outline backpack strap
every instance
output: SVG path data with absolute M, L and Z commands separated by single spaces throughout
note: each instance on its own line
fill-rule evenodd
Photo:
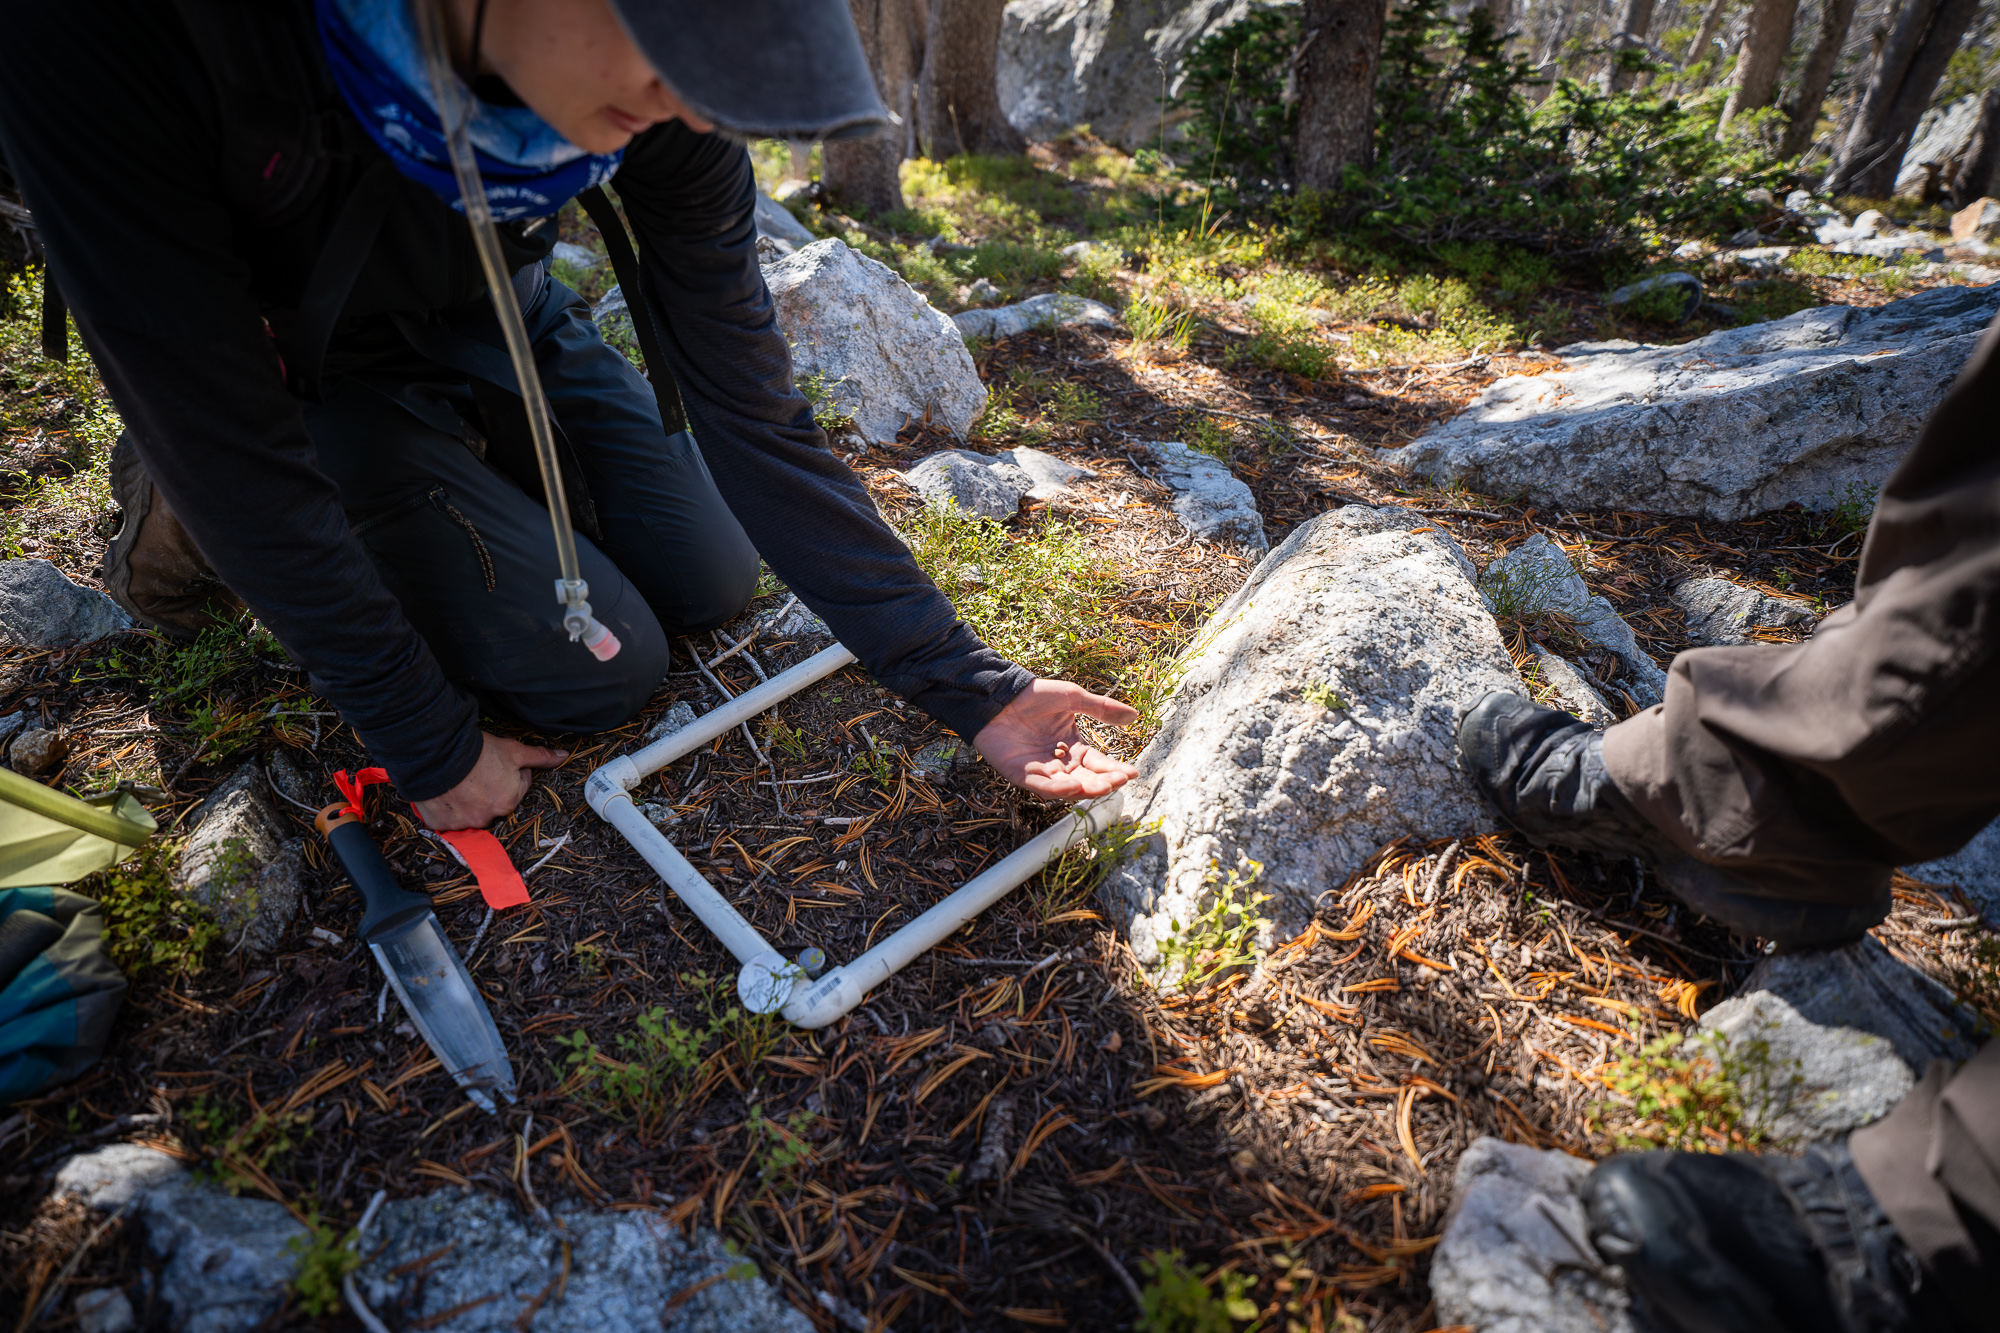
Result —
M 686 430 L 688 421 L 674 378 L 660 346 L 649 293 L 641 280 L 640 266 L 624 224 L 601 186 L 594 186 L 576 196 L 605 240 L 607 253 L 631 315 L 666 432 L 670 435 Z
M 363 174 L 344 204 L 316 259 L 297 313 L 274 322 L 274 333 L 286 353 L 287 387 L 297 396 L 316 403 L 322 400 L 324 357 L 331 335 L 385 218 L 397 179 L 393 163 L 385 156 L 379 156 Z

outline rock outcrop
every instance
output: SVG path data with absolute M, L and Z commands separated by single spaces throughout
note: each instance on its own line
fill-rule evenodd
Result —
M 1580 344 L 1565 350 L 1563 367 L 1538 377 L 1512 376 L 1495 383 L 1457 417 L 1383 458 L 1444 483 L 1566 508 L 1640 510 L 1731 520 L 1797 503 L 1822 510 L 1879 487 L 1951 384 L 2000 304 L 2000 289 L 1949 287 L 1868 309 L 1829 305 L 1668 348 L 1624 342 Z
M 963 311 L 951 317 L 964 337 L 999 340 L 1032 330 L 1077 325 L 1114 329 L 1120 325 L 1116 313 L 1105 304 L 1071 293 L 1046 293 L 1012 305 Z
M 987 456 L 964 450 L 947 450 L 925 457 L 903 475 L 903 481 L 932 504 L 952 503 L 963 513 L 998 521 L 1010 520 L 1016 515 L 1021 498 L 1033 488 L 1034 479 L 1004 456 Z
M 1152 476 L 1173 492 L 1172 508 L 1186 530 L 1197 539 L 1231 547 L 1247 554 L 1262 555 L 1270 548 L 1253 493 L 1223 462 L 1178 442 L 1163 441 L 1147 444 L 1155 463 Z
M 1591 593 L 1563 549 L 1538 532 L 1489 565 L 1479 584 L 1494 613 L 1525 621 L 1552 612 L 1565 616 L 1568 628 L 1584 640 L 1610 652 L 1622 666 L 1620 685 L 1643 707 L 1662 702 L 1666 681 L 1665 673 L 1638 644 L 1634 632 L 1605 597 Z
M 90 642 L 133 627 L 133 619 L 104 593 L 75 584 L 51 562 L 41 559 L 0 560 L 0 641 L 32 649 L 67 648 Z
M 712 1232 L 700 1231 L 692 1241 L 650 1212 L 564 1211 L 549 1225 L 523 1217 L 512 1204 L 469 1190 L 448 1189 L 382 1206 L 363 1241 L 367 1260 L 355 1275 L 355 1287 L 375 1312 L 395 1311 L 397 1328 L 419 1321 L 444 1333 L 501 1333 L 527 1324 L 550 1333 L 605 1333 L 609 1330 L 657 1328 L 669 1333 L 809 1333 L 811 1325 Z M 78 1195 L 89 1208 L 129 1217 L 160 1264 L 157 1293 L 180 1333 L 249 1333 L 278 1313 L 296 1273 L 305 1229 L 277 1202 L 230 1195 L 214 1185 L 199 1183 L 177 1159 L 148 1148 L 121 1143 L 73 1158 L 57 1171 L 54 1193 Z M 545 1300 L 558 1278 L 565 1281 L 561 1301 Z
M 1010 122 L 1030 139 L 1049 139 L 1085 123 L 1100 137 L 1126 151 L 1159 144 L 1164 125 L 1169 136 L 1189 112 L 1169 105 L 1181 88 L 1180 60 L 1200 39 L 1251 12 L 1252 0 L 1013 0 L 1004 10 L 996 81 L 1001 105 Z
M 1578 1193 L 1592 1163 L 1555 1150 L 1542 1151 L 1488 1137 L 1477 1138 L 1460 1157 L 1454 1179 L 1454 1198 L 1429 1276 L 1440 1325 L 1472 1327 L 1480 1333 L 1633 1333 L 1621 1272 L 1605 1264 L 1589 1240 L 1587 1217 Z
M 857 253 L 835 238 L 809 244 L 763 269 L 776 306 L 777 322 L 791 345 L 795 377 L 818 376 L 823 390 L 855 424 L 855 429 L 870 442 L 889 442 L 911 421 L 929 420 L 962 440 L 985 406 L 986 393 L 956 325 L 886 266 Z
M 255 762 L 243 766 L 208 796 L 194 816 L 193 828 L 174 873 L 179 887 L 202 903 L 226 925 L 232 940 L 253 957 L 275 949 L 298 908 L 304 841 L 278 813 L 272 801 L 267 777 Z
M 1262 863 L 1255 889 L 1276 896 L 1263 910 L 1281 932 L 1303 926 L 1319 893 L 1340 882 L 1384 844 L 1405 834 L 1438 837 L 1489 829 L 1494 819 L 1457 765 L 1454 735 L 1462 711 L 1491 688 L 1522 689 L 1476 587 L 1471 566 L 1453 540 L 1404 511 L 1351 505 L 1305 523 L 1268 555 L 1198 637 L 1154 739 L 1141 756 L 1124 808 L 1139 825 L 1158 820 L 1158 830 L 1107 880 L 1103 893 L 1109 915 L 1126 928 L 1141 959 L 1152 965 L 1172 920 L 1186 921 L 1227 873 L 1247 874 L 1246 859 Z
M 2000 820 L 1986 827 L 1957 852 L 1935 860 L 1905 867 L 1905 872 L 1923 883 L 1955 887 L 1963 893 L 1974 911 L 1980 914 L 1990 929 L 2000 930 Z
M 1682 610 L 1690 643 L 1699 646 L 1735 645 L 1751 642 L 1758 628 L 1800 628 L 1814 623 L 1815 615 L 1805 604 L 1776 598 L 1723 578 L 1705 577 L 1687 580 L 1674 589 L 1671 600 Z
M 1929 200 L 1939 195 L 1961 168 L 1977 127 L 1983 95 L 1975 92 L 1925 112 L 1917 123 L 1902 159 L 1893 188 L 1894 196 Z
M 760 235 L 782 243 L 787 251 L 813 244 L 818 238 L 788 208 L 759 191 L 754 213 L 754 224 Z

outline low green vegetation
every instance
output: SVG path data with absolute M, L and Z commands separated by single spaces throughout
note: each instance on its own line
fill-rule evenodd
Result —
M 1263 873 L 1262 863 L 1246 859 L 1240 867 L 1223 872 L 1213 865 L 1205 877 L 1201 905 L 1186 923 L 1170 917 L 1168 934 L 1158 943 L 1163 968 L 1180 990 L 1191 993 L 1200 991 L 1228 970 L 1255 963 L 1254 940 L 1270 924 L 1257 910 L 1272 895 L 1251 892 Z
M 1189 1264 L 1180 1251 L 1157 1251 L 1140 1261 L 1142 1315 L 1137 1327 L 1149 1333 L 1232 1333 L 1239 1322 L 1256 1318 L 1259 1306 L 1248 1296 L 1254 1282 L 1247 1275 L 1229 1270 L 1209 1278 L 1207 1265 Z
M 112 959 L 129 978 L 149 970 L 161 970 L 170 981 L 200 972 L 209 949 L 220 940 L 225 930 L 210 913 L 174 885 L 170 871 L 179 848 L 156 841 L 122 866 L 102 872 L 85 882 L 82 891 L 101 902 L 107 915 L 106 940 Z
M 199 1150 L 207 1163 L 202 1170 L 232 1194 L 263 1190 L 273 1170 L 281 1169 L 283 1162 L 312 1132 L 308 1113 L 269 1107 L 252 1110 L 246 1119 L 236 1106 L 205 1094 L 179 1113 L 179 1120 L 198 1135 Z
M 1103 634 L 1104 606 L 1114 584 L 1079 527 L 1049 517 L 1026 525 L 1017 536 L 997 522 L 969 515 L 948 503 L 926 505 L 904 521 L 902 534 L 925 571 L 952 600 L 962 618 L 994 649 L 1039 675 L 1057 677 L 1100 677 L 1115 665 L 1119 651 Z
M 1620 1150 L 1722 1151 L 1753 1146 L 1764 1138 L 1763 1126 L 1789 1103 L 1796 1075 L 1776 1068 L 1767 1041 L 1743 1038 L 1727 1042 L 1716 1032 L 1698 1032 L 1690 1034 L 1669 1033 L 1644 1044 L 1634 1054 L 1618 1058 L 1600 1075 L 1613 1098 L 1597 1107 L 1593 1117 Z
M 357 1248 L 358 1232 L 352 1227 L 343 1232 L 323 1220 L 316 1211 L 308 1214 L 308 1231 L 288 1242 L 287 1249 L 298 1257 L 292 1284 L 301 1310 L 309 1316 L 317 1318 L 338 1313 L 344 1308 L 343 1280 L 361 1266 L 363 1259 Z

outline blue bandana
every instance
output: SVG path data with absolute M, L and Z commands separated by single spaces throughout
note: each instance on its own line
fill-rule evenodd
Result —
M 403 174 L 431 189 L 460 212 L 464 212 L 408 0 L 316 0 L 317 24 L 337 87 L 363 127 Z M 592 156 L 569 142 L 527 107 L 496 107 L 478 101 L 465 93 L 475 110 L 468 132 L 495 221 L 551 215 L 576 194 L 611 178 L 624 152 Z

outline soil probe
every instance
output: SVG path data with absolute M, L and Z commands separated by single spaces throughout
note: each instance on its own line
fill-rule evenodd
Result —
M 822 973 L 826 957 L 816 946 L 802 950 L 796 960 L 787 960 L 697 871 L 635 805 L 630 792 L 646 777 L 856 660 L 846 648 L 836 644 L 708 713 L 689 726 L 634 753 L 611 760 L 593 771 L 584 787 L 587 803 L 631 844 L 741 964 L 737 987 L 742 1004 L 755 1014 L 782 1011 L 786 1018 L 807 1030 L 823 1027 L 855 1008 L 872 989 L 1027 880 L 1070 847 L 1114 823 L 1122 810 L 1122 792 L 1077 807 L 1073 815 L 1033 838 L 855 960 Z

